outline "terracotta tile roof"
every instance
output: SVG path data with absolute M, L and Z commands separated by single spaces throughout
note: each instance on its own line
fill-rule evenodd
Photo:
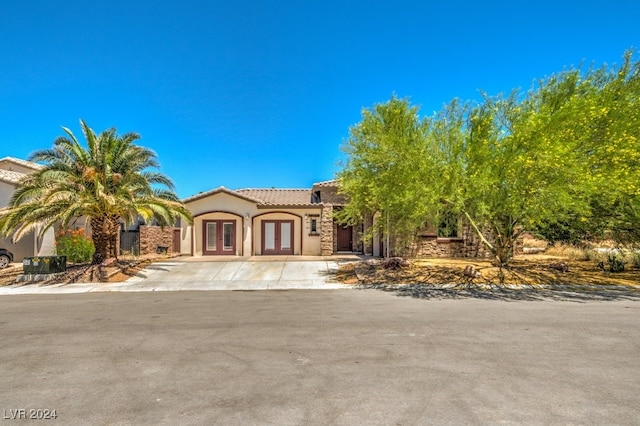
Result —
M 286 207 L 321 207 L 322 205 L 313 199 L 313 190 L 306 188 L 292 188 L 288 189 L 276 188 L 246 188 L 235 190 L 228 189 L 222 186 L 212 190 L 200 193 L 183 199 L 183 202 L 188 203 L 223 192 L 255 203 L 260 207 L 269 207 L 273 206 Z M 328 183 L 336 181 L 326 181 L 327 186 L 333 186 Z
M 26 174 L 21 173 L 13 171 L 6 170 L 0 169 L 0 180 L 6 182 L 14 184 L 17 184 Z
M 36 163 L 25 160 L 20 159 L 18 158 L 7 156 L 8 157 L 0 158 L 0 163 L 7 162 L 12 162 L 19 165 L 36 170 L 42 169 L 44 166 L 41 165 Z
M 249 188 L 236 190 L 237 193 L 252 199 L 260 200 L 259 204 L 265 206 L 301 206 L 318 205 L 313 203 L 312 202 L 312 193 L 310 189 L 278 189 L 274 188 L 270 189 L 262 188 Z

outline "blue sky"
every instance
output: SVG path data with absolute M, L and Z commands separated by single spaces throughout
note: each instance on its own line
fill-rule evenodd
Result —
M 143 135 L 139 143 L 156 151 L 163 171 L 174 180 L 180 198 L 223 185 L 229 188 L 258 187 L 309 187 L 313 182 L 333 178 L 349 127 L 359 121 L 362 108 L 388 100 L 393 93 L 411 99 L 428 116 L 453 98 L 477 99 L 480 89 L 490 94 L 529 88 L 534 80 L 581 63 L 619 63 L 625 49 L 640 46 L 640 4 L 637 0 L 579 1 L 370 1 L 239 0 L 183 1 L 67 1 L 0 0 L 0 156 L 26 157 L 35 150 L 50 147 L 64 125 L 81 136 L 78 120 L 82 118 L 97 132 L 115 126 L 120 133 L 134 131 Z

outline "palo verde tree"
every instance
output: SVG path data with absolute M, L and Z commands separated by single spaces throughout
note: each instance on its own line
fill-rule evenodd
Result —
M 340 191 L 349 196 L 349 201 L 344 208 L 336 213 L 337 219 L 348 224 L 354 224 L 360 221 L 364 215 L 379 214 L 377 226 L 382 235 L 392 236 L 397 246 L 403 244 L 425 220 L 425 214 L 433 210 L 431 201 L 437 198 L 434 187 L 427 185 L 416 185 L 416 182 L 429 182 L 435 177 L 425 160 L 428 154 L 425 138 L 427 123 L 419 117 L 417 107 L 411 106 L 408 100 L 393 96 L 388 102 L 377 104 L 372 108 L 362 110 L 362 121 L 351 128 L 348 139 L 342 149 L 347 155 L 347 162 L 338 174 Z
M 618 67 L 604 67 L 586 72 L 580 83 L 581 90 L 565 107 L 565 115 L 572 119 L 560 120 L 555 125 L 555 134 L 566 140 L 571 140 L 585 168 L 581 181 L 590 184 L 593 190 L 589 199 L 589 209 L 585 212 L 570 211 L 565 216 L 539 225 L 536 230 L 548 239 L 572 242 L 579 238 L 588 239 L 609 238 L 621 245 L 639 246 L 640 240 L 640 131 L 640 62 L 633 60 L 631 51 L 625 53 L 622 64 Z
M 38 231 L 43 234 L 46 230 L 58 224 L 64 228 L 78 218 L 84 216 L 90 221 L 92 239 L 96 249 L 93 259 L 94 265 L 118 254 L 117 237 L 120 230 L 120 221 L 130 224 L 140 217 L 146 220 L 155 220 L 160 226 L 172 226 L 180 216 L 191 222 L 191 214 L 173 192 L 173 184 L 169 178 L 153 169 L 159 167 L 155 152 L 133 143 L 141 137 L 135 133 L 129 133 L 119 136 L 115 128 L 96 134 L 82 119 L 80 123 L 86 142 L 86 147 L 81 144 L 69 129 L 62 127 L 66 135 L 56 139 L 52 148 L 38 151 L 30 155 L 30 160 L 42 163 L 44 167 L 21 181 L 13 195 L 9 207 L 0 212 L 0 233 L 18 240 L 31 232 Z
M 455 168 L 463 170 L 456 189 L 443 197 L 461 212 L 493 255 L 498 266 L 507 266 L 513 254 L 515 241 L 524 231 L 539 223 L 557 219 L 568 211 L 585 212 L 588 206 L 586 202 L 590 186 L 582 178 L 584 169 L 576 152 L 574 141 L 558 140 L 550 129 L 562 108 L 551 108 L 546 101 L 540 104 L 538 98 L 543 91 L 551 91 L 558 99 L 559 105 L 563 105 L 572 96 L 562 91 L 562 85 L 572 76 L 566 75 L 555 81 L 550 81 L 521 101 L 515 93 L 505 98 L 486 98 L 482 104 L 471 108 L 466 112 L 467 123 L 462 145 L 457 151 L 460 155 L 444 165 L 445 169 Z
M 507 266 L 513 254 L 514 243 L 521 233 L 551 223 L 591 222 L 617 232 L 618 239 L 635 238 L 640 209 L 639 173 L 640 149 L 639 66 L 627 53 L 621 67 L 564 71 L 541 81 L 524 95 L 514 91 L 509 96 L 485 97 L 481 103 L 470 105 L 454 101 L 433 117 L 421 119 L 415 106 L 394 96 L 390 101 L 363 112 L 363 121 L 351 129 L 345 148 L 348 158 L 343 169 L 338 175 L 341 189 L 351 200 L 339 218 L 354 221 L 364 212 L 379 212 L 388 218 L 385 231 L 398 230 L 406 235 L 419 229 L 429 219 L 453 212 L 463 216 L 493 255 L 498 266 Z

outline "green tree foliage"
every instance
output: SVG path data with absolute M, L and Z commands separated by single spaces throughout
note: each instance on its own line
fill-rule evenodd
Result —
M 565 217 L 542 225 L 539 230 L 544 236 L 554 238 L 553 231 L 561 229 L 568 235 L 582 234 L 587 239 L 611 238 L 623 245 L 637 245 L 640 241 L 640 142 L 640 62 L 633 62 L 631 52 L 626 52 L 621 67 L 615 68 L 602 67 L 596 70 L 589 70 L 577 85 L 579 91 L 565 107 L 566 120 L 558 120 L 555 128 L 557 137 L 572 141 L 575 149 L 584 163 L 585 171 L 582 180 L 591 186 L 592 192 L 588 200 L 589 208 L 585 215 L 570 211 Z
M 509 96 L 485 97 L 483 102 L 472 106 L 454 101 L 433 117 L 421 119 L 417 108 L 404 99 L 393 98 L 388 102 L 363 111 L 363 121 L 351 129 L 345 148 L 348 158 L 338 177 L 342 190 L 351 200 L 340 219 L 353 222 L 365 212 L 379 212 L 390 220 L 386 232 L 397 231 L 407 236 L 423 226 L 425 219 L 436 221 L 453 212 L 463 216 L 494 255 L 498 265 L 507 265 L 512 256 L 515 239 L 526 230 L 564 230 L 566 234 L 589 233 L 593 235 L 604 228 L 620 242 L 638 241 L 640 203 L 639 175 L 640 147 L 640 67 L 627 52 L 620 67 L 564 71 L 541 81 L 525 94 L 514 91 Z
M 359 222 L 364 215 L 380 214 L 379 230 L 388 236 L 391 229 L 397 244 L 402 244 L 404 239 L 410 236 L 417 227 L 424 223 L 425 215 L 432 211 L 436 203 L 431 201 L 437 199 L 437 189 L 428 185 L 416 185 L 416 182 L 428 182 L 433 180 L 435 176 L 426 159 L 429 154 L 425 141 L 425 133 L 429 124 L 418 116 L 418 108 L 410 105 L 409 100 L 393 97 L 387 103 L 375 105 L 372 109 L 364 109 L 362 121 L 350 129 L 350 136 L 343 148 L 347 156 L 347 162 L 339 175 L 341 191 L 349 195 L 350 202 L 340 211 L 336 213 L 337 218 L 345 223 L 352 224 Z
M 173 192 L 173 185 L 169 178 L 153 169 L 159 166 L 154 151 L 134 144 L 140 135 L 130 132 L 119 137 L 115 128 L 97 134 L 82 121 L 81 126 L 86 142 L 86 147 L 82 146 L 70 130 L 62 127 L 66 135 L 55 140 L 52 148 L 38 151 L 30 156 L 30 160 L 43 163 L 44 167 L 26 178 L 20 183 L 13 195 L 9 207 L 0 212 L 0 233 L 18 240 L 30 232 L 39 231 L 43 234 L 48 229 L 58 224 L 64 229 L 73 221 L 83 216 L 90 220 L 92 241 L 95 247 L 93 262 L 97 264 L 110 257 L 118 257 L 117 237 L 120 230 L 120 219 L 129 225 L 140 216 L 146 220 L 154 220 L 161 226 L 172 226 L 180 216 L 191 222 L 191 214 Z

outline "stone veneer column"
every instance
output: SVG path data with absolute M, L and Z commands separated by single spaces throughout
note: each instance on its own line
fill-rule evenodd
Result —
M 140 245 L 140 254 L 155 254 L 158 246 L 164 246 L 168 248 L 167 254 L 172 254 L 173 250 L 173 230 L 176 228 L 170 227 L 164 227 L 164 230 L 159 226 L 155 226 L 141 225 L 139 229 Z
M 332 255 L 334 250 L 334 243 L 333 208 L 333 204 L 325 204 L 322 210 L 321 223 L 321 255 L 326 256 Z

